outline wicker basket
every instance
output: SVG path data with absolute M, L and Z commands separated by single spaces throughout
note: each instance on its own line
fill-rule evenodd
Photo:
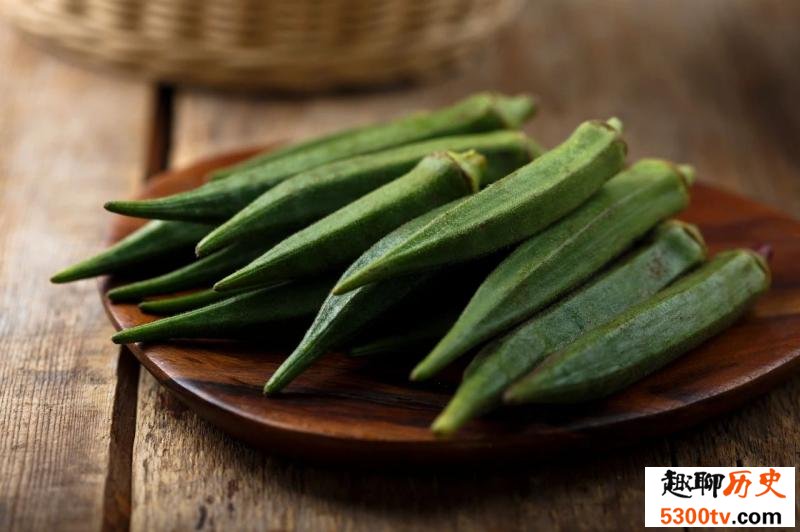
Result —
M 25 33 L 56 48 L 97 64 L 110 65 L 157 79 L 200 84 L 249 88 L 266 87 L 287 90 L 316 90 L 336 87 L 372 85 L 426 77 L 462 60 L 515 15 L 522 0 L 11 0 L 9 14 L 16 25 Z

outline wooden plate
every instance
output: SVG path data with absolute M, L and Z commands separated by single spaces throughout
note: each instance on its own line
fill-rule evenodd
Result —
M 682 429 L 742 404 L 790 375 L 800 364 L 800 224 L 774 210 L 738 196 L 699 184 L 695 187 L 692 206 L 681 218 L 699 224 L 712 250 L 741 246 L 751 247 L 769 244 L 772 248 L 773 287 L 750 314 L 731 329 L 629 389 L 606 400 L 579 407 L 555 408 L 514 408 L 474 422 L 453 438 L 439 441 L 426 428 L 447 401 L 455 383 L 442 381 L 423 386 L 409 383 L 406 377 L 414 359 L 408 358 L 381 362 L 349 359 L 336 353 L 322 359 L 278 397 L 269 399 L 261 394 L 262 385 L 287 354 L 263 345 L 216 342 L 184 342 L 131 345 L 131 350 L 151 373 L 196 412 L 229 433 L 252 444 L 280 453 L 326 461 L 442 462 L 501 460 L 524 457 L 534 458 L 581 449 L 620 445 Z M 242 158 L 252 152 L 240 152 L 205 161 L 186 169 L 162 174 L 149 183 L 143 197 L 161 196 L 198 185 L 206 171 Z M 113 305 L 104 297 L 103 302 L 116 328 L 126 328 L 152 320 L 133 305 Z M 120 238 L 141 224 L 138 220 L 119 218 L 113 228 L 112 241 Z M 100 283 L 103 294 L 115 281 L 107 278 Z

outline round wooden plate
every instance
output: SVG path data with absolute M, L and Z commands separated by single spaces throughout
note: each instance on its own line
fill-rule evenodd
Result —
M 450 440 L 435 439 L 427 427 L 445 404 L 456 384 L 453 376 L 427 385 L 412 384 L 406 379 L 414 357 L 385 360 L 354 360 L 335 353 L 323 358 L 278 397 L 268 398 L 261 394 L 262 385 L 287 355 L 264 343 L 260 345 L 226 342 L 183 342 L 130 345 L 131 349 L 145 368 L 200 415 L 231 434 L 254 445 L 285 454 L 328 461 L 451 462 L 537 458 L 556 453 L 632 443 L 642 438 L 679 430 L 744 403 L 790 375 L 800 364 L 800 223 L 755 202 L 698 183 L 694 190 L 692 205 L 680 218 L 699 224 L 713 252 L 724 248 L 769 245 L 772 249 L 773 286 L 752 312 L 729 330 L 627 390 L 603 401 L 577 407 L 518 407 L 475 421 Z M 207 171 L 250 155 L 249 151 L 214 158 L 183 170 L 161 174 L 150 182 L 142 197 L 158 196 L 197 186 Z M 134 305 L 112 305 L 104 295 L 103 302 L 116 328 L 122 329 L 152 320 Z M 112 240 L 119 239 L 140 225 L 139 219 L 119 218 L 113 228 Z M 103 295 L 114 282 L 113 278 L 100 282 Z

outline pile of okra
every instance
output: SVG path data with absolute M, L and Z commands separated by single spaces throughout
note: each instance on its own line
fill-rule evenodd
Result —
M 409 379 L 424 382 L 465 357 L 471 357 L 453 397 L 431 426 L 435 434 L 450 435 L 469 420 L 503 404 L 590 402 L 624 389 L 729 326 L 769 287 L 770 275 L 765 259 L 748 249 L 727 250 L 709 258 L 698 227 L 671 219 L 687 206 L 694 177 L 692 167 L 655 158 L 628 162 L 619 119 L 583 122 L 560 144 L 547 151 L 519 129 L 536 111 L 532 97 L 481 93 L 441 109 L 325 136 L 266 153 L 215 172 L 198 188 L 162 198 L 106 203 L 107 211 L 153 220 L 103 252 L 53 276 L 60 283 L 99 275 L 159 272 L 154 276 L 114 288 L 107 293 L 113 303 L 133 303 L 161 318 L 117 333 L 115 343 L 152 342 L 189 338 L 264 339 L 266 349 L 285 338 L 292 352 L 264 385 L 266 394 L 277 394 L 319 358 L 332 351 L 377 359 L 419 355 Z

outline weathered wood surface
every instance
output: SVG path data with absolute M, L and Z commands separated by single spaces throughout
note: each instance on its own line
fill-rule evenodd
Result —
M 120 427 L 112 416 L 125 421 L 125 407 L 115 401 L 119 352 L 108 340 L 113 330 L 97 303 L 96 283 L 91 281 L 65 286 L 52 286 L 47 280 L 57 269 L 101 248 L 111 217 L 100 210 L 104 198 L 131 193 L 144 175 L 143 132 L 148 115 L 149 89 L 145 84 L 114 79 L 67 65 L 22 43 L 5 24 L 0 23 L 0 260 L 0 530 L 98 530 L 107 516 L 108 524 L 125 523 L 130 465 L 116 452 Z
M 0 28 L 0 401 L 0 529 L 97 529 L 105 517 L 110 525 L 125 525 L 126 468 L 110 461 L 109 447 L 126 451 L 133 433 L 113 428 L 132 418 L 134 405 L 122 401 L 136 372 L 130 363 L 119 366 L 122 386 L 115 389 L 118 351 L 107 342 L 110 331 L 91 283 L 49 288 L 45 279 L 55 268 L 99 248 L 107 218 L 98 208 L 103 199 L 127 195 L 143 167 L 157 171 L 168 151 L 173 164 L 234 147 L 302 137 L 451 100 L 476 89 L 533 90 L 542 96 L 542 113 L 529 130 L 548 144 L 556 143 L 582 118 L 617 114 L 626 122 L 632 156 L 657 155 L 694 162 L 702 179 L 742 192 L 800 217 L 800 125 L 799 4 L 790 0 L 620 0 L 612 3 L 577 0 L 535 0 L 520 21 L 472 70 L 434 86 L 324 96 L 310 99 L 231 95 L 199 90 L 176 90 L 173 110 L 168 89 L 158 119 L 146 123 L 147 90 L 142 84 L 82 71 L 36 52 Z M 143 371 L 139 384 L 133 451 L 132 527 L 138 530 L 161 529 L 476 529 L 637 529 L 641 527 L 644 465 L 798 464 L 800 460 L 800 377 L 736 413 L 668 439 L 644 442 L 632 449 L 555 464 L 501 472 L 360 472 L 315 467 L 268 457 L 231 440 L 181 407 Z
M 194 90 L 176 92 L 171 162 L 182 165 L 200 156 L 243 144 L 298 138 L 401 112 L 404 108 L 435 105 L 478 89 L 533 90 L 541 96 L 542 112 L 529 129 L 547 144 L 555 144 L 582 118 L 618 115 L 625 121 L 632 156 L 657 155 L 695 163 L 703 180 L 742 192 L 800 217 L 800 163 L 795 142 L 800 132 L 800 112 L 792 100 L 800 87 L 800 72 L 794 66 L 800 50 L 800 35 L 795 31 L 800 9 L 787 1 L 621 2 L 549 1 L 532 2 L 525 16 L 476 69 L 435 86 L 376 93 L 348 93 L 305 100 L 233 96 Z M 473 530 L 490 529 L 637 529 L 641 524 L 643 467 L 649 465 L 797 464 L 798 460 L 800 379 L 795 379 L 733 415 L 665 440 L 645 442 L 629 450 L 497 474 L 445 472 L 367 472 L 315 467 L 264 456 L 232 440 L 181 407 L 145 373 L 141 377 L 134 465 L 133 527 L 223 529 L 227 527 L 372 530 L 391 529 Z

